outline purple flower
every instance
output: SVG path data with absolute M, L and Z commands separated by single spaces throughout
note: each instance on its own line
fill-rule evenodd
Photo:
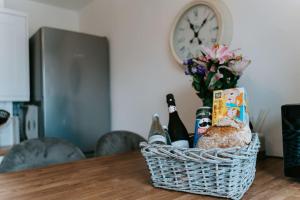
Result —
M 196 74 L 198 72 L 198 68 L 196 67 L 192 67 L 191 70 L 192 74 Z
M 205 67 L 201 65 L 196 65 L 198 66 L 186 67 L 185 71 L 185 75 L 194 75 L 196 74 L 205 75 L 207 71 Z
M 205 75 L 207 71 L 205 67 L 201 65 L 199 65 L 195 68 L 197 68 L 197 73 L 201 75 Z
M 188 59 L 183 61 L 183 65 L 192 65 L 194 63 L 193 59 Z
M 185 69 L 185 75 L 191 75 L 190 71 L 189 70 L 187 66 Z

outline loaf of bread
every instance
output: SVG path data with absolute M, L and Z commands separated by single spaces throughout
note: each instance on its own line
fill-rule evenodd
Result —
M 227 126 L 221 127 L 223 126 L 212 126 L 205 132 L 201 138 L 199 138 L 197 145 L 198 148 L 206 149 L 213 148 L 224 148 L 237 147 L 241 147 L 247 145 L 251 142 L 252 134 L 250 128 L 246 126 L 240 129 L 233 127 Z

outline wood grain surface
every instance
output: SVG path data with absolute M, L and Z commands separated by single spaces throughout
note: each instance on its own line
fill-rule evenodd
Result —
M 13 146 L 1 146 L 0 149 L 0 156 L 3 156 L 7 154 L 12 147 Z
M 139 152 L 133 152 L 131 153 L 114 156 L 88 159 L 70 163 L 51 166 L 44 168 L 34 169 L 16 173 L 0 174 L 0 200 L 66 200 L 107 199 L 154 200 L 158 199 L 167 200 L 171 199 L 182 200 L 208 200 L 217 198 L 165 190 L 152 187 L 147 169 L 146 164 Z M 243 199 L 268 200 L 295 200 L 300 199 L 300 183 L 283 176 L 283 163 L 281 159 L 269 158 L 259 162 L 255 182 L 246 194 Z

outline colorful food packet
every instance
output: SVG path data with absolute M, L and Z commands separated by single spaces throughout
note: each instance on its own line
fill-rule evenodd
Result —
M 247 94 L 244 88 L 231 88 L 233 89 L 220 90 L 214 91 L 213 104 L 212 125 L 215 126 L 230 126 L 238 128 L 242 128 L 245 126 L 249 124 L 248 103 L 247 98 Z

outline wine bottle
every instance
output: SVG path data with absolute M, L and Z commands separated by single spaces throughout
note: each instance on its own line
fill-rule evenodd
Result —
M 171 141 L 170 136 L 168 132 L 168 128 L 165 124 L 163 127 L 163 129 L 165 132 L 167 140 L 167 144 L 170 145 L 171 145 L 172 142 Z
M 189 136 L 187 130 L 184 125 L 180 118 L 176 109 L 175 99 L 174 98 L 173 94 L 168 94 L 167 97 L 167 101 L 169 112 L 169 118 L 168 131 L 172 142 L 172 146 L 178 147 L 181 148 L 189 148 Z
M 167 144 L 167 140 L 165 132 L 162 127 L 159 119 L 159 115 L 158 114 L 154 114 L 152 118 L 152 122 L 148 137 L 148 143 L 151 144 L 161 144 L 165 145 Z

